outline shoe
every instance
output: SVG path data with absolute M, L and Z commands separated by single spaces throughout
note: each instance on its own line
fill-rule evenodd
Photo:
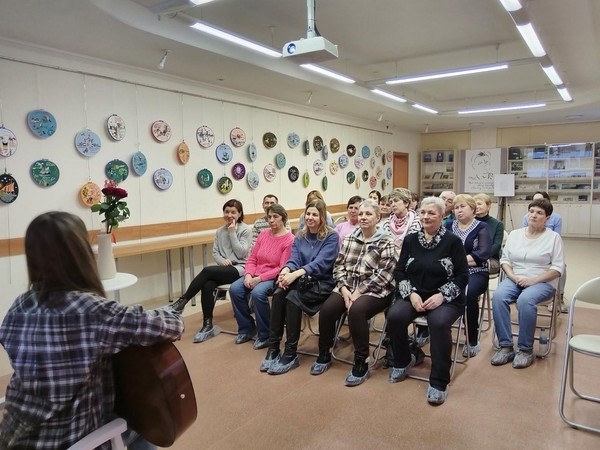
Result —
M 418 347 L 420 348 L 426 345 L 430 342 L 430 337 L 428 328 L 419 328 L 415 341 Z
M 427 400 L 429 404 L 436 405 L 440 405 L 444 403 L 447 397 L 447 391 L 442 391 L 435 388 L 430 385 L 429 384 L 427 392 Z
M 392 383 L 400 382 L 406 379 L 408 375 L 408 370 L 413 367 L 416 363 L 416 359 L 414 355 L 411 355 L 411 360 L 408 365 L 403 368 L 392 367 L 389 373 L 388 381 Z
M 193 343 L 198 343 L 203 342 L 215 336 L 215 330 L 212 323 L 212 319 L 204 319 L 202 329 L 194 336 Z
M 331 353 L 327 352 L 328 353 L 320 353 L 316 361 L 312 365 L 310 370 L 310 374 L 315 376 L 322 374 L 327 371 L 330 367 L 332 362 L 331 361 Z
M 468 344 L 463 345 L 462 356 L 466 358 L 468 353 L 469 358 L 475 357 L 479 352 L 480 350 L 480 345 L 478 342 L 476 345 L 472 345 Z
M 277 348 L 278 349 L 269 348 L 266 355 L 264 360 L 262 362 L 259 370 L 264 373 L 267 372 L 278 357 L 281 349 Z
M 560 312 L 564 314 L 568 313 L 569 311 L 569 307 L 562 301 L 560 305 Z
M 189 300 L 182 297 L 180 297 L 180 298 L 166 306 L 165 309 L 181 314 L 184 310 L 185 306 L 189 301 Z
M 491 363 L 492 365 L 497 366 L 504 365 L 514 360 L 515 356 L 515 353 L 512 347 L 503 347 L 496 352 L 492 358 Z
M 268 372 L 271 375 L 277 375 L 286 373 L 293 369 L 299 367 L 299 359 L 297 355 L 287 355 L 284 353 L 283 355 L 279 356 L 269 369 Z
M 256 331 L 252 331 L 254 332 L 246 333 L 239 333 L 236 338 L 235 341 L 236 344 L 242 344 L 251 340 L 256 336 Z
M 529 367 L 533 364 L 535 360 L 535 356 L 532 351 L 527 351 L 519 350 L 516 354 L 512 363 L 512 367 L 516 369 L 520 369 Z
M 256 350 L 258 350 L 266 348 L 269 346 L 269 339 L 267 338 L 263 339 L 257 338 L 254 343 L 253 345 L 253 349 Z
M 357 386 L 361 384 L 369 378 L 370 374 L 369 368 L 368 364 L 365 359 L 361 358 L 355 358 L 354 365 L 352 369 L 348 374 L 345 380 L 345 385 L 350 387 Z

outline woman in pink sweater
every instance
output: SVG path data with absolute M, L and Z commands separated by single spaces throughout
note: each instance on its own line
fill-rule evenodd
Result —
M 236 344 L 242 344 L 252 339 L 258 334 L 253 346 L 254 349 L 262 349 L 268 347 L 268 342 L 270 323 L 270 307 L 268 297 L 274 286 L 273 281 L 289 258 L 294 237 L 292 233 L 285 228 L 288 218 L 286 210 L 278 203 L 267 208 L 267 220 L 269 224 L 269 229 L 263 230 L 259 235 L 253 247 L 246 263 L 244 277 L 232 283 L 229 292 L 235 317 L 238 324 L 238 334 L 235 340 Z M 249 294 L 252 298 L 256 320 L 252 317 L 248 299 Z

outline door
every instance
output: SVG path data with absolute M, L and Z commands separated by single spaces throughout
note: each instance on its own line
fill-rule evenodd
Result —
M 407 153 L 402 153 L 394 152 L 393 167 L 393 187 L 395 188 L 399 187 L 408 188 L 409 154 Z

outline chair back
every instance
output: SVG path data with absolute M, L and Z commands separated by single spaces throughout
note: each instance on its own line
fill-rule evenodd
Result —
M 80 440 L 68 448 L 67 450 L 86 450 L 93 449 L 107 442 L 110 442 L 112 450 L 124 450 L 125 448 L 121 435 L 127 430 L 127 424 L 125 420 L 121 418 L 117 418 L 84 437 Z
M 581 285 L 577 290 L 573 296 L 572 302 L 573 304 L 577 301 L 581 301 L 593 304 L 600 305 L 600 277 L 599 277 L 589 280 Z

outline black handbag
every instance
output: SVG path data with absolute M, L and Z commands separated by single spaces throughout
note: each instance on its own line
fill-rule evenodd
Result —
M 320 290 L 319 280 L 315 279 L 309 275 L 303 275 L 298 279 L 297 286 L 297 290 L 301 292 L 313 291 L 319 294 Z

